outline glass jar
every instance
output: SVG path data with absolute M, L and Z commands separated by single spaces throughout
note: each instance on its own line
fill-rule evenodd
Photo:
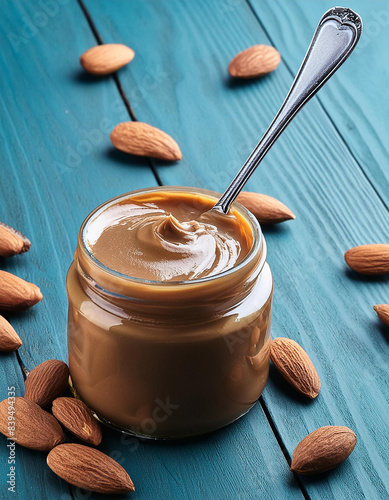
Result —
M 266 262 L 266 244 L 259 225 L 254 216 L 238 202 L 233 207 L 244 219 L 253 233 L 253 244 L 247 256 L 235 267 L 216 275 L 190 281 L 170 282 L 149 281 L 123 275 L 108 268 L 95 259 L 87 242 L 88 229 L 96 222 L 107 207 L 140 193 L 154 193 L 158 190 L 172 192 L 180 191 L 216 200 L 219 194 L 207 190 L 168 186 L 135 191 L 106 202 L 92 212 L 81 226 L 75 257 L 67 275 L 67 289 L 69 302 L 68 333 L 69 366 L 73 386 L 77 395 L 93 410 L 100 420 L 123 431 L 144 437 L 169 439 L 193 436 L 223 427 L 243 415 L 255 404 L 267 381 L 269 366 L 270 330 L 273 282 L 269 266 Z

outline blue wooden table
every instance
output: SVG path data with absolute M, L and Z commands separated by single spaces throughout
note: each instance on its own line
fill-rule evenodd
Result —
M 30 369 L 47 358 L 67 359 L 65 278 L 76 244 L 77 231 L 83 219 L 98 204 L 123 192 L 159 184 L 190 185 L 222 191 L 258 140 L 282 102 L 322 13 L 337 2 L 330 0 L 79 0 L 3 0 L 1 28 L 1 132 L 0 219 L 24 232 L 34 243 L 29 254 L 0 260 L 0 268 L 40 285 L 45 299 L 28 312 L 8 316 L 21 337 L 20 360 Z M 190 442 L 144 443 L 105 429 L 101 449 L 123 464 L 136 484 L 136 492 L 127 498 L 172 500 L 263 499 L 389 499 L 388 377 L 389 329 L 380 324 L 371 306 L 389 302 L 389 280 L 362 278 L 347 270 L 343 258 L 344 251 L 357 244 L 389 242 L 389 90 L 389 1 L 349 0 L 348 6 L 360 13 L 364 21 L 364 33 L 356 52 L 293 122 L 247 185 L 248 189 L 277 197 L 295 212 L 296 220 L 265 231 L 275 287 L 272 335 L 294 338 L 309 352 L 323 383 L 318 400 L 308 401 L 292 392 L 272 367 L 263 397 L 246 417 L 219 432 Z M 296 445 L 309 431 L 330 424 L 350 426 L 359 440 L 351 458 L 330 474 L 309 479 L 292 475 L 288 463 Z M 0 437 L 0 497 L 6 499 L 68 499 L 103 498 L 73 488 L 54 475 L 47 466 L 45 454 L 16 448 L 16 494 L 8 493 L 5 482 L 8 470 L 6 440 Z M 178 141 L 184 160 L 173 164 L 128 156 L 112 149 L 108 134 L 118 122 L 129 120 L 128 101 L 139 119 L 163 129 Z M 256 43 L 274 44 L 283 57 L 277 71 L 259 80 L 236 83 L 228 79 L 226 67 L 236 53 Z M 135 60 L 114 77 L 95 78 L 88 75 L 78 66 L 79 55 L 98 41 L 124 43 L 135 49 Z M 19 395 L 23 394 L 23 374 L 16 354 L 12 353 L 0 356 L 0 399 L 7 397 L 7 386 L 15 386 Z

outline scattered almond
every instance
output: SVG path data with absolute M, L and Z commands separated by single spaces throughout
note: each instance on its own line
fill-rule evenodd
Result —
M 78 399 L 67 397 L 60 397 L 53 401 L 52 411 L 54 415 L 60 422 L 66 428 L 80 439 L 91 445 L 96 446 L 100 444 L 102 437 L 102 432 L 99 423 L 94 417 L 91 411 L 84 402 Z
M 172 161 L 180 160 L 182 156 L 179 146 L 169 135 L 159 129 L 145 123 L 131 121 L 120 123 L 115 127 L 110 136 L 112 142 L 115 147 L 120 150 L 130 154 L 155 158 Z
M 21 233 L 15 229 L 8 225 L 0 222 L 0 257 L 8 257 L 23 253 L 28 251 L 31 246 L 31 242 Z
M 103 44 L 91 48 L 82 54 L 80 58 L 80 62 L 82 66 L 87 72 L 98 75 L 105 75 L 116 71 L 132 61 L 135 55 L 134 51 L 130 48 L 122 44 Z
M 294 451 L 291 466 L 291 471 L 304 475 L 313 475 L 329 471 L 344 461 L 352 452 L 356 444 L 356 434 L 350 429 L 343 426 L 325 426 L 314 431 L 305 437 L 297 446 Z
M 389 304 L 379 304 L 374 306 L 374 309 L 380 319 L 384 324 L 389 326 Z
M 28 309 L 44 298 L 39 288 L 34 284 L 26 281 L 10 273 L 4 271 L 0 271 L 0 310 L 11 311 L 20 311 Z
M 51 470 L 60 477 L 69 483 L 77 487 L 98 493 L 109 494 L 118 494 L 136 490 L 131 479 L 123 467 L 110 457 L 94 448 L 78 444 L 69 443 L 57 446 L 48 454 L 47 463 Z
M 22 345 L 22 341 L 10 323 L 2 316 L 0 316 L 0 351 L 14 351 L 18 349 Z
M 0 432 L 20 445 L 34 450 L 43 451 L 48 451 L 65 440 L 63 432 L 59 423 L 52 415 L 42 409 L 33 402 L 20 397 L 8 398 L 0 402 Z
M 346 251 L 344 256 L 346 262 L 351 269 L 361 274 L 368 275 L 380 275 L 389 274 L 389 244 L 369 244 L 365 245 L 357 246 Z
M 280 337 L 271 341 L 270 358 L 278 370 L 289 384 L 302 394 L 307 396 L 312 399 L 316 398 L 319 393 L 321 385 L 320 379 L 314 366 L 308 355 L 302 347 L 296 342 L 290 339 Z
M 36 403 L 43 408 L 52 403 L 52 401 L 63 394 L 68 386 L 69 370 L 68 366 L 62 361 L 52 359 L 44 362 L 35 367 L 29 374 L 25 382 L 25 398 Z
M 267 195 L 251 192 L 243 191 L 237 196 L 237 201 L 246 207 L 258 220 L 262 224 L 274 224 L 283 222 L 287 220 L 295 219 L 295 216 L 289 208 L 277 199 Z
M 274 47 L 265 45 L 255 45 L 239 53 L 233 58 L 228 67 L 228 71 L 232 77 L 241 78 L 252 78 L 261 76 L 275 70 L 281 61 L 281 57 L 279 52 Z

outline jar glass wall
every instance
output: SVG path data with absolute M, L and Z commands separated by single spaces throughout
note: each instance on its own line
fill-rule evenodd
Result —
M 89 215 L 80 230 L 75 258 L 69 270 L 67 284 L 69 303 L 68 332 L 69 365 L 73 385 L 77 394 L 96 414 L 101 420 L 127 432 L 151 438 L 179 438 L 201 434 L 224 426 L 240 417 L 254 405 L 264 388 L 268 375 L 271 310 L 273 283 L 270 269 L 266 261 L 266 244 L 256 219 L 243 207 L 237 203 L 233 207 L 245 220 L 252 231 L 253 241 L 249 254 L 236 266 L 219 274 L 191 281 L 167 282 L 148 281 L 123 275 L 108 268 L 95 259 L 87 243 L 87 234 L 93 224 L 98 222 L 107 207 L 140 193 L 148 193 L 152 196 L 159 191 L 192 195 L 217 199 L 217 193 L 201 189 L 170 186 L 139 191 L 121 196 L 102 205 Z

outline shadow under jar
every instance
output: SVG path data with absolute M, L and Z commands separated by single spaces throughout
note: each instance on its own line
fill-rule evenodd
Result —
M 259 225 L 254 216 L 239 203 L 235 203 L 231 213 L 238 220 L 240 229 L 246 233 L 249 246 L 247 254 L 233 267 L 214 275 L 181 281 L 159 281 L 128 276 L 109 267 L 96 258 L 91 241 L 107 223 L 109 210 L 123 210 L 133 199 L 157 208 L 159 199 L 171 199 L 189 216 L 211 209 L 219 194 L 207 190 L 170 186 L 131 192 L 104 203 L 89 215 L 80 229 L 75 257 L 68 273 L 67 288 L 69 302 L 68 333 L 69 364 L 72 383 L 76 393 L 102 421 L 121 430 L 140 436 L 158 439 L 182 438 L 202 434 L 225 426 L 246 413 L 257 401 L 267 381 L 269 366 L 270 330 L 273 283 L 270 267 L 266 262 L 266 244 Z

